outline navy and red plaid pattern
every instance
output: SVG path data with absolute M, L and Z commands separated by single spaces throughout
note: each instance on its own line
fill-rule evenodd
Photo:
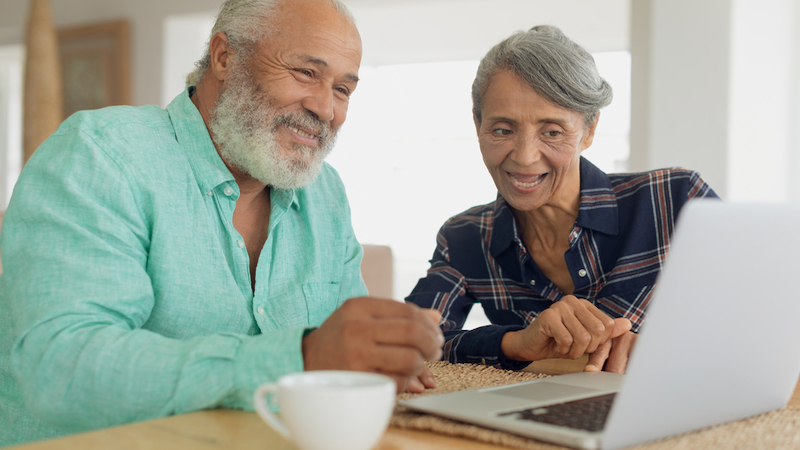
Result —
M 566 295 L 537 268 L 522 240 L 508 205 L 499 194 L 495 202 L 472 208 L 449 219 L 439 231 L 436 248 L 426 277 L 420 280 L 406 300 L 422 307 L 437 309 L 442 315 L 446 340 L 443 359 L 456 363 L 469 362 L 493 365 L 511 369 L 523 368 L 528 362 L 507 361 L 500 352 L 500 342 L 505 332 L 523 328 L 532 322 L 539 313 Z M 669 252 L 670 238 L 680 209 L 691 198 L 718 197 L 696 172 L 677 168 L 626 174 L 605 174 L 587 160 L 581 158 L 581 196 L 579 213 L 570 236 L 570 248 L 564 256 L 575 286 L 574 296 L 589 300 L 611 317 L 627 317 L 633 322 L 633 332 L 641 328 L 657 276 Z M 475 303 L 481 305 L 493 325 L 471 330 L 461 330 L 469 312 Z

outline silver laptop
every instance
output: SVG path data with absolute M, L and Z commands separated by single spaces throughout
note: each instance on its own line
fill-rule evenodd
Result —
M 800 205 L 726 203 L 719 201 L 699 200 L 688 203 L 680 213 L 666 264 L 659 276 L 658 284 L 625 375 L 605 373 L 576 373 L 498 387 L 422 397 L 399 402 L 412 409 L 564 445 L 588 449 L 615 449 L 779 409 L 789 401 L 800 374 L 800 264 L 797 259 L 800 254 Z M 591 410 L 607 408 L 607 417 L 589 420 Z

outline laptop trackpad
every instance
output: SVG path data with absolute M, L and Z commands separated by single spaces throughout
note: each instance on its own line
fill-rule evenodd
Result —
M 516 398 L 541 402 L 557 399 L 596 392 L 596 389 L 587 388 L 543 381 L 521 385 L 484 391 L 486 393 L 508 396 Z

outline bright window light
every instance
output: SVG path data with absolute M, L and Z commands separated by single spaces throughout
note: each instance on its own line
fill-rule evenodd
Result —
M 434 249 L 437 230 L 448 218 L 473 206 L 493 201 L 497 190 L 482 161 L 471 113 L 471 86 L 479 61 L 459 61 L 431 63 L 361 67 L 359 85 L 352 98 L 348 117 L 329 161 L 339 172 L 346 186 L 353 213 L 353 224 L 360 242 L 392 246 L 395 259 L 395 298 L 402 299 L 411 291 L 419 278 L 424 276 Z M 594 143 L 583 155 L 607 172 L 626 171 L 629 151 L 630 91 L 630 57 L 628 52 L 607 52 L 594 55 L 601 74 L 614 87 L 614 102 L 602 111 Z

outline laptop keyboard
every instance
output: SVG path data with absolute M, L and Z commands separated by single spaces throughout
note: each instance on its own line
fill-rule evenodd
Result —
M 517 420 L 527 420 L 595 432 L 602 430 L 616 394 L 610 394 L 573 401 L 501 414 L 503 416 L 518 414 Z

